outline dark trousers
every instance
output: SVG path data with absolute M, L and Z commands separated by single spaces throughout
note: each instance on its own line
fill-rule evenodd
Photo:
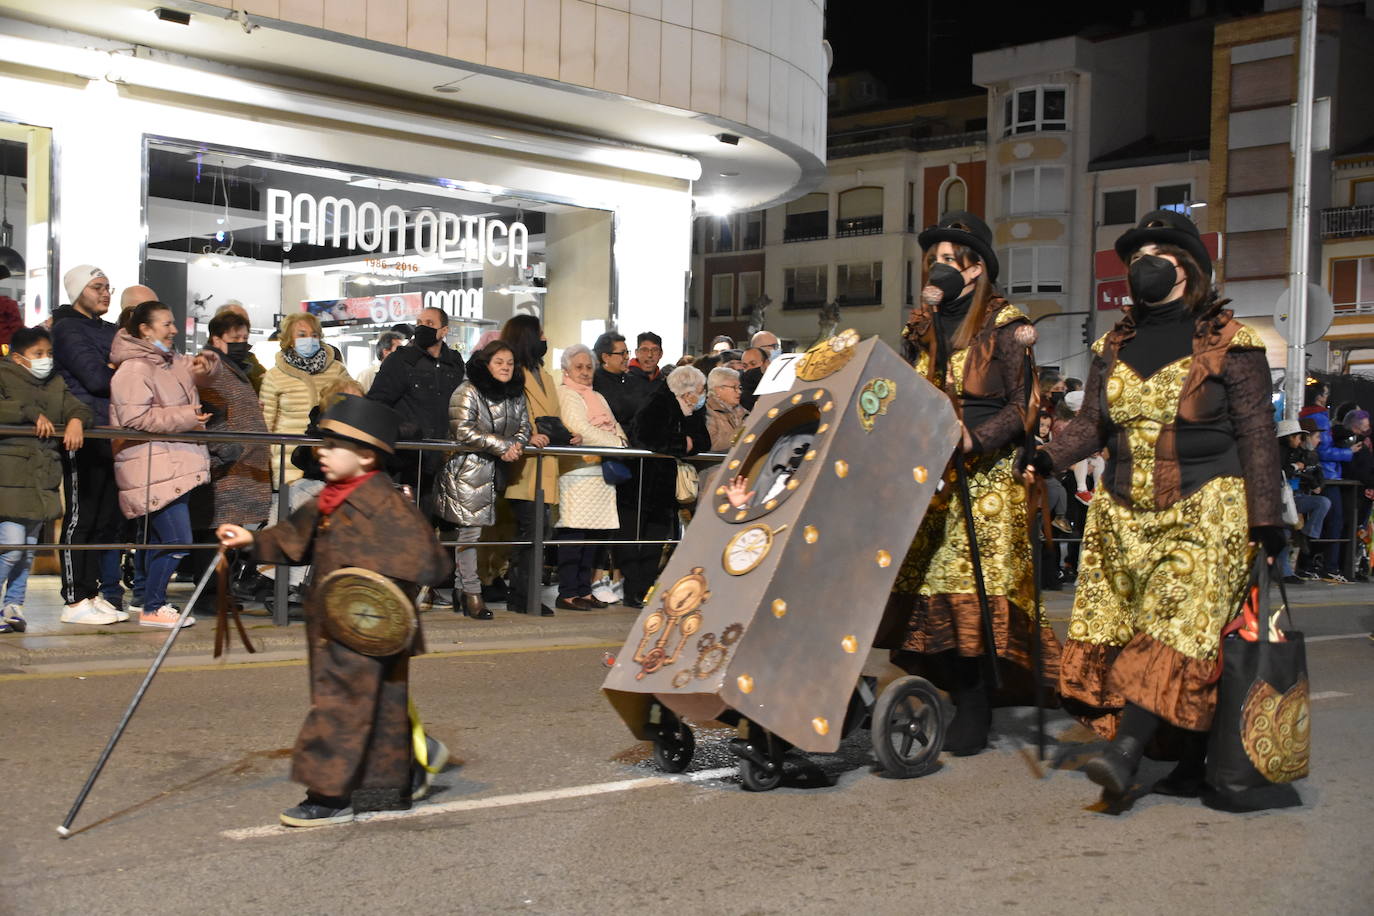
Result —
M 626 600 L 642 601 L 657 579 L 661 567 L 664 550 L 663 543 L 616 546 L 613 550 L 617 564 L 620 568 L 624 578 L 624 596 Z M 672 537 L 675 531 L 675 515 L 670 512 L 647 513 L 640 518 L 637 527 L 633 521 L 620 529 L 618 537 L 623 540 L 644 540 L 663 541 Z M 628 517 L 623 512 L 621 518 Z
M 1328 495 L 1330 502 L 1330 506 L 1323 529 L 1323 538 L 1342 538 L 1346 536 L 1344 516 L 1345 489 L 1340 487 L 1329 487 L 1323 495 Z M 1326 545 L 1326 568 L 1329 573 L 1341 572 L 1342 543 L 1337 542 Z
M 118 493 L 109 441 L 89 440 L 78 451 L 62 453 L 66 502 L 60 542 L 67 544 L 111 543 L 117 540 L 124 520 L 118 508 Z M 100 595 L 117 605 L 122 602 L 124 593 L 120 578 L 120 557 L 117 551 L 70 550 L 61 552 L 62 595 L 65 603 L 71 604 Z
M 560 545 L 557 549 L 559 588 L 558 596 L 564 600 L 592 595 L 592 579 L 599 547 L 598 540 L 608 537 L 612 530 L 560 528 L 555 531 L 559 540 L 583 540 L 583 544 L 569 545 Z
M 508 574 L 508 589 L 507 608 L 513 610 L 527 607 L 530 568 L 532 549 L 528 546 L 512 548 Z M 535 530 L 535 502 L 528 500 L 507 499 L 516 523 L 516 533 L 515 540 L 526 541 L 532 540 Z M 549 507 L 545 505 L 542 520 L 543 529 L 547 534 L 550 519 Z M 542 556 L 537 560 L 542 564 Z

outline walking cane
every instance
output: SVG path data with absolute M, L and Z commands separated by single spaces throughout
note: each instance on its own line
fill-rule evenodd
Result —
M 1001 680 L 997 662 L 997 650 L 991 612 L 982 569 L 980 551 L 978 546 L 969 486 L 962 453 L 955 455 L 954 463 L 966 533 L 969 543 L 971 564 L 980 610 L 985 654 L 988 661 L 988 687 L 989 691 L 1000 689 Z
M 1045 516 L 1044 481 L 1026 487 L 1027 505 L 1033 574 L 1033 600 L 1031 642 L 1031 655 L 1037 717 L 1037 748 L 1039 762 L 1045 761 L 1046 733 L 1043 645 L 1041 638 L 1041 621 L 1043 609 L 1043 590 L 1042 579 L 1046 530 L 1041 526 L 1049 521 Z M 1025 433 L 1021 454 L 1015 466 L 1024 467 L 1028 462 L 1033 446 L 1035 431 L 1039 413 L 1039 396 L 1035 381 L 1035 365 L 1032 351 L 1028 345 L 1025 356 L 1024 371 L 1029 392 L 1027 398 Z
M 200 580 L 175 625 L 171 630 L 115 730 L 108 741 L 62 824 L 56 828 L 58 835 L 64 839 L 71 835 L 70 827 L 138 707 L 152 681 L 170 650 L 197 600 L 212 576 L 216 574 L 226 548 L 220 547 L 212 563 Z

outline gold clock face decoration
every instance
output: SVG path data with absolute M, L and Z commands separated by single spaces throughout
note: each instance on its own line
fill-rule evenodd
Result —
M 735 576 L 745 575 L 755 569 L 766 557 L 771 549 L 775 532 L 769 525 L 760 523 L 748 526 L 733 536 L 726 545 L 723 555 L 723 564 L 726 571 Z
M 839 334 L 811 347 L 797 364 L 796 377 L 801 380 L 810 382 L 822 379 L 842 369 L 853 357 L 857 346 L 862 340 L 855 329 L 847 329 Z
M 711 599 L 703 567 L 694 567 L 689 574 L 677 580 L 662 596 L 660 608 L 647 616 L 642 624 L 643 636 L 632 658 L 642 669 L 635 675 L 637 680 L 674 664 L 687 641 L 701 626 L 700 606 Z
M 410 646 L 418 629 L 414 606 L 410 599 L 392 580 L 373 571 L 356 567 L 345 567 L 330 573 L 316 587 L 313 599 L 323 608 L 324 626 L 330 636 L 351 649 L 365 655 L 379 657 L 395 654 Z
M 872 431 L 878 416 L 886 414 L 888 406 L 896 396 L 897 390 L 894 380 L 883 378 L 872 378 L 864 385 L 857 399 L 856 407 L 862 427 L 868 432 Z

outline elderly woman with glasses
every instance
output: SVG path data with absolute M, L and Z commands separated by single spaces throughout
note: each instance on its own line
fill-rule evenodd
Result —
M 585 543 L 561 545 L 558 549 L 559 592 L 555 607 L 568 610 L 589 610 L 607 606 L 592 594 L 592 577 L 598 546 L 596 542 L 620 527 L 616 488 L 605 482 L 598 457 L 568 457 L 559 460 L 559 539 Z M 593 388 L 595 366 L 591 350 L 582 343 L 566 348 L 561 357 L 562 381 L 558 388 L 560 415 L 564 425 L 588 447 L 622 448 L 627 446 L 627 438 L 605 398 Z
M 729 449 L 738 429 L 742 426 L 748 412 L 740 405 L 741 387 L 738 371 L 724 366 L 712 369 L 707 379 L 707 399 L 705 409 L 706 424 L 710 435 L 710 451 L 721 452 Z

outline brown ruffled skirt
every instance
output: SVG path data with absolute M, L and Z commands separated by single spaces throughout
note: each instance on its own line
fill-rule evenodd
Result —
M 1216 478 L 1185 499 L 1164 510 L 1145 510 L 1119 504 L 1099 487 L 1087 519 L 1075 601 L 1060 669 L 1060 689 L 1068 709 L 1105 738 L 1114 736 L 1117 716 L 1127 702 L 1147 709 L 1178 728 L 1200 731 L 1210 728 L 1216 701 L 1216 685 L 1208 683 L 1215 669 L 1220 630 L 1237 605 L 1248 578 L 1248 528 L 1244 482 L 1237 478 Z

